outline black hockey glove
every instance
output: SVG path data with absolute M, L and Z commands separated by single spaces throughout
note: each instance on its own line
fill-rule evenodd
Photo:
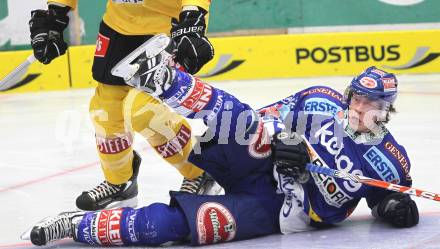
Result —
M 206 29 L 206 24 L 205 17 L 207 12 L 199 7 L 199 10 L 192 10 L 182 11 L 179 16 L 179 21 L 174 18 L 172 19 L 171 38 L 175 41 L 177 50 L 176 57 L 176 61 L 185 68 L 188 73 L 193 74 L 197 73 L 202 67 L 204 65 L 212 59 L 214 55 L 214 48 L 205 35 Z
M 67 14 L 71 7 L 62 7 L 54 5 L 49 5 L 47 10 L 33 10 L 31 13 L 31 17 L 29 24 L 31 35 L 31 45 L 33 49 L 35 58 L 44 64 L 48 64 L 55 58 L 65 53 L 67 46 L 63 38 L 63 30 L 67 27 L 69 20 Z
M 278 173 L 295 178 L 299 183 L 304 183 L 308 181 L 309 177 L 309 173 L 306 169 L 306 164 L 310 162 L 310 158 L 307 150 L 307 146 L 303 140 L 295 133 L 290 134 L 286 132 L 281 132 L 274 135 L 272 141 L 272 149 L 274 161 L 274 164 Z
M 411 227 L 417 225 L 419 221 L 419 215 L 417 206 L 415 202 L 411 199 L 409 195 L 401 193 L 392 193 L 386 196 L 377 206 L 377 212 L 378 216 L 382 218 L 391 224 L 396 227 Z

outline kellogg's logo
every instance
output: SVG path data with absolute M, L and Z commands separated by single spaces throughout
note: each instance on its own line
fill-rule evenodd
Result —
M 218 203 L 214 202 L 207 202 L 200 206 L 197 215 L 197 231 L 199 244 L 211 244 L 221 242 L 225 242 L 234 239 L 236 232 L 236 223 L 234 218 L 230 211 L 224 206 Z

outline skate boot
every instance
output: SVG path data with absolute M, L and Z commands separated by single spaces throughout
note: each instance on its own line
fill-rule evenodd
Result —
M 123 207 L 136 207 L 137 203 L 137 197 L 138 191 L 137 178 L 141 161 L 140 157 L 134 150 L 133 167 L 133 174 L 131 178 L 125 183 L 118 185 L 114 185 L 106 181 L 104 181 L 97 186 L 90 190 L 83 192 L 76 200 L 76 204 L 78 208 L 82 210 L 93 211 L 100 210 L 106 208 Z
M 37 223 L 30 231 L 30 235 L 22 235 L 22 239 L 30 239 L 33 244 L 39 246 L 46 245 L 47 243 L 65 238 L 71 238 L 75 236 L 75 224 L 80 222 L 85 212 L 76 211 L 78 212 L 63 212 L 56 216 L 46 218 Z
M 223 189 L 210 175 L 205 172 L 202 175 L 194 179 L 192 179 L 184 178 L 180 189 L 179 192 L 183 193 L 187 193 L 201 195 L 219 195 L 224 193 Z
M 174 63 L 173 61 L 175 46 L 173 40 L 164 34 L 160 34 L 153 37 L 140 46 L 114 66 L 111 72 L 113 75 L 121 77 L 125 80 L 128 85 L 132 86 L 148 93 L 155 97 L 157 97 L 167 89 L 168 89 L 172 81 L 174 72 L 170 65 Z

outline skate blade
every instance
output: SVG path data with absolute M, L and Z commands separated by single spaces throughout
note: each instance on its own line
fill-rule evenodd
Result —
M 30 240 L 30 236 L 32 229 L 36 226 L 34 225 L 32 226 L 26 230 L 21 234 L 20 239 L 25 240 Z M 34 224 L 38 224 L 44 220 L 45 220 L 51 217 L 52 216 L 48 216 L 40 220 L 36 223 Z
M 30 235 L 33 227 L 32 227 L 28 229 L 20 235 L 20 239 L 22 240 L 26 240 L 29 241 L 30 239 Z
M 136 208 L 138 203 L 138 201 L 137 197 L 133 197 L 135 198 L 128 199 L 126 200 L 113 202 L 109 204 L 109 205 L 104 208 L 106 209 L 111 209 L 116 208 L 127 207 Z
M 145 42 L 116 64 L 112 69 L 111 72 L 112 75 L 124 78 L 126 81 L 132 78 L 139 68 L 139 65 L 133 64 L 134 60 L 139 57 L 143 53 L 145 53 L 147 58 L 152 58 L 158 54 L 167 47 L 169 43 L 171 38 L 164 34 L 160 34 L 151 38 Z

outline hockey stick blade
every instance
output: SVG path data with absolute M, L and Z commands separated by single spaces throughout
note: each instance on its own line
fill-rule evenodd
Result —
M 33 54 L 26 58 L 27 59 L 11 72 L 5 76 L 5 78 L 0 81 L 0 91 L 4 91 L 14 87 L 15 86 L 20 82 L 20 80 L 26 72 L 29 66 L 36 60 Z
M 392 191 L 399 192 L 440 202 L 440 195 L 435 193 L 414 188 L 399 185 L 359 175 L 354 175 L 347 172 L 342 171 L 316 165 L 310 163 L 305 167 L 311 172 L 326 175 L 347 180 L 352 180 L 352 181 L 368 185 L 385 189 Z

